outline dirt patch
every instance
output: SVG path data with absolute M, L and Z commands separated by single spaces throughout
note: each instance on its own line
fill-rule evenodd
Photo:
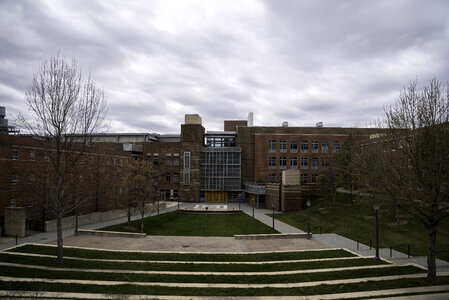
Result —
M 401 220 L 399 223 L 399 225 L 404 225 L 408 224 L 408 221 L 406 220 Z M 389 221 L 388 226 L 392 227 L 397 225 L 397 222 L 390 222 Z
M 136 232 L 138 230 L 133 226 L 129 226 L 125 225 L 124 227 L 123 225 L 123 229 L 127 230 L 128 231 Z

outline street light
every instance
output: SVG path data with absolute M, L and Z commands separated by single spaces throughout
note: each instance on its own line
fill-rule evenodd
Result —
M 376 249 L 375 260 L 380 260 L 379 253 L 379 240 L 378 223 L 378 216 L 379 204 L 373 204 L 373 207 L 375 211 L 375 215 L 376 233 Z
M 273 202 L 272 207 L 272 212 L 273 210 L 272 215 L 272 224 L 273 232 L 275 230 L 274 223 L 274 210 L 275 206 Z
M 309 200 L 307 201 L 308 213 L 308 218 L 307 233 L 307 239 L 310 239 L 311 238 L 310 229 L 310 211 L 311 201 Z

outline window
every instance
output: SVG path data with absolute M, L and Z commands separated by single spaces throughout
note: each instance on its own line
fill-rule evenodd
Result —
M 308 153 L 308 141 L 301 141 L 300 148 L 301 146 L 301 153 Z
M 19 158 L 19 150 L 13 150 L 13 154 L 12 159 L 14 160 L 18 160 Z
M 11 198 L 10 201 L 10 206 L 12 207 L 16 207 L 16 202 L 17 202 L 15 198 Z
M 299 160 L 301 160 L 301 169 L 308 169 L 308 158 L 303 158 L 303 157 Z
M 340 146 L 340 145 L 339 141 L 334 141 L 333 144 L 333 152 L 335 153 L 339 152 Z
M 171 179 L 171 173 L 166 173 L 166 183 L 170 183 Z
M 184 152 L 184 178 L 183 176 L 184 181 L 184 185 L 190 185 L 190 158 L 191 153 L 189 152 Z
M 270 140 L 269 143 L 269 152 L 271 153 L 275 153 L 276 151 L 276 140 Z
M 329 167 L 329 159 L 325 158 L 322 158 L 322 169 L 328 169 Z
M 296 170 L 298 169 L 298 166 L 297 157 L 291 157 L 290 160 L 290 165 L 291 169 Z
M 301 183 L 308 183 L 308 174 L 301 174 L 300 177 Z
M 158 159 L 159 157 L 157 153 L 156 153 L 154 154 L 153 155 L 153 165 L 158 165 L 159 163 L 159 159 Z
M 175 153 L 173 159 L 173 165 L 175 166 L 179 166 L 179 154 L 177 153 Z
M 282 153 L 286 153 L 287 151 L 287 141 L 280 141 L 280 152 Z
M 145 159 L 147 162 L 151 162 L 151 154 L 146 154 Z
M 311 177 L 311 181 L 312 183 L 316 183 L 317 182 L 318 174 L 312 174 Z
M 175 183 L 179 183 L 179 173 L 175 172 L 177 173 L 173 173 L 173 182 Z
M 166 154 L 166 164 L 167 166 L 171 166 L 172 164 L 172 159 L 171 154 Z
M 178 191 L 179 190 L 173 190 L 173 199 L 176 200 L 177 200 L 179 196 Z
M 26 207 L 31 208 L 33 205 L 33 199 L 31 196 L 27 198 Z
M 287 158 L 285 157 L 280 157 L 280 169 L 284 169 L 283 170 L 287 169 Z
M 311 152 L 314 153 L 318 153 L 319 151 L 319 145 L 318 141 L 312 141 L 311 146 Z
M 327 141 L 323 141 L 321 147 L 322 147 L 321 150 L 322 148 L 322 153 L 328 153 L 329 151 L 329 143 Z
M 273 183 L 277 182 L 276 181 L 276 174 L 269 174 L 268 177 L 268 182 Z
M 319 168 L 319 162 L 318 158 L 312 158 L 311 161 L 311 166 L 312 170 L 318 170 Z
M 290 144 L 290 152 L 293 153 L 297 153 L 298 149 L 298 146 L 297 141 L 291 141 Z
M 29 175 L 29 179 L 28 177 L 29 181 L 29 185 L 30 184 L 34 183 L 35 179 L 35 175 L 32 173 L 30 174 Z
M 274 157 L 269 157 L 269 169 L 276 169 L 276 158 Z
M 35 151 L 30 151 L 30 159 L 31 161 L 35 161 L 36 153 Z
M 14 185 L 18 183 L 19 181 L 18 174 L 12 174 L 11 177 L 11 183 Z

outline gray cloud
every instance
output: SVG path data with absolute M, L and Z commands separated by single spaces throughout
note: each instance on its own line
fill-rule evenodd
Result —
M 98 87 L 103 88 L 108 98 L 110 132 L 178 132 L 185 113 L 199 113 L 207 130 L 222 130 L 224 119 L 244 119 L 249 111 L 255 112 L 255 125 L 280 125 L 285 119 L 293 126 L 312 126 L 319 120 L 330 126 L 363 126 L 377 119 L 385 104 L 392 103 L 402 87 L 417 78 L 425 84 L 433 75 L 443 81 L 449 80 L 449 23 L 448 19 L 449 5 L 446 1 L 251 1 L 238 2 L 208 1 L 202 2 L 169 0 L 159 1 L 89 1 L 73 0 L 0 1 L 0 105 L 7 106 L 11 115 L 26 111 L 24 93 L 40 63 L 59 50 L 65 57 L 77 59 L 84 73 L 90 72 Z

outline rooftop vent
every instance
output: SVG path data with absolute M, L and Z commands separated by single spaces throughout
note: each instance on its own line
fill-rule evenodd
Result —
M 253 112 L 249 112 L 247 120 L 247 125 L 248 127 L 252 127 L 253 125 Z
M 316 125 L 317 128 L 323 128 L 323 122 L 317 122 Z
M 282 123 L 282 127 L 288 127 L 288 123 L 289 122 L 285 121 Z

